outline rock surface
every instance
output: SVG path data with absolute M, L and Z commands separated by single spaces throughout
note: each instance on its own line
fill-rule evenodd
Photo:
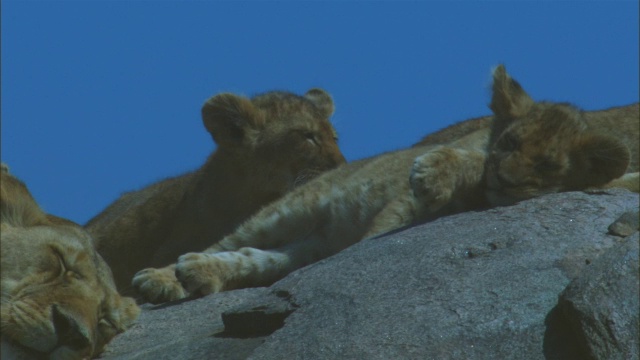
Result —
M 514 206 L 455 215 L 374 239 L 365 240 L 328 259 L 297 271 L 270 287 L 232 291 L 190 301 L 153 307 L 146 306 L 137 325 L 113 341 L 103 355 L 105 359 L 519 359 L 638 358 L 638 234 L 624 238 L 608 233 L 608 226 L 626 211 L 638 211 L 639 195 L 613 189 L 601 195 L 577 193 L 555 194 L 523 202 Z
M 622 215 L 613 223 L 609 227 L 609 232 L 612 234 L 621 236 L 625 237 L 630 235 L 639 230 L 640 220 L 640 215 L 638 210 L 626 212 Z
M 638 264 L 640 250 L 638 233 L 625 239 L 622 244 L 615 246 L 597 259 L 577 278 L 561 294 L 558 306 L 563 321 L 570 325 L 571 330 L 576 334 L 581 346 L 586 350 L 585 358 L 614 360 L 619 359 L 638 359 L 639 355 L 638 343 L 639 335 L 638 326 L 639 322 L 638 311 L 640 304 L 638 293 L 640 285 Z
M 146 305 L 137 325 L 114 340 L 103 355 L 104 359 L 478 359 L 533 359 L 638 358 L 638 234 L 625 238 L 608 233 L 608 226 L 626 211 L 638 211 L 639 195 L 620 190 L 612 190 L 598 195 L 576 192 L 545 196 L 512 206 L 452 216 L 359 243 L 332 257 L 297 271 L 268 288 L 245 289 L 217 294 L 199 299 L 153 307 Z

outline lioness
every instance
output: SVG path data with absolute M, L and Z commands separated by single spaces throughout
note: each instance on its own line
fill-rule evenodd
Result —
M 96 356 L 114 336 L 128 328 L 138 315 L 139 310 L 133 299 L 120 296 L 116 291 L 109 268 L 94 249 L 89 234 L 73 222 L 43 213 L 24 184 L 8 173 L 7 168 L 3 163 L 0 185 L 1 223 L 0 253 L 1 271 L 0 333 L 3 339 L 48 355 L 51 359 L 77 359 Z
M 510 78 L 500 65 L 494 72 L 492 106 L 494 119 L 479 118 L 453 126 L 450 134 L 446 129 L 436 134 L 436 140 L 426 137 L 418 146 L 351 163 L 322 175 L 264 208 L 230 235 L 201 253 L 189 253 L 179 257 L 175 270 L 178 281 L 158 281 L 152 284 L 160 292 L 181 285 L 195 296 L 243 287 L 268 285 L 296 269 L 333 254 L 362 239 L 452 212 L 479 208 L 495 202 L 500 204 L 503 195 L 513 198 L 522 199 L 548 192 L 606 186 L 627 172 L 636 172 L 623 185 L 637 186 L 639 125 L 637 104 L 620 109 L 585 114 L 568 105 L 532 101 L 516 81 Z M 456 138 L 441 146 L 439 137 L 447 138 L 452 135 Z M 489 156 L 486 175 L 484 165 Z M 542 174 L 537 181 L 533 174 Z M 172 300 L 176 297 L 166 297 L 161 300 Z M 540 136 L 541 132 L 545 134 L 543 143 Z M 597 135 L 606 129 L 606 135 Z
M 337 134 L 329 120 L 334 111 L 334 104 L 329 94 L 320 89 L 311 89 L 303 97 L 285 92 L 269 92 L 250 99 L 232 94 L 219 94 L 209 99 L 202 108 L 202 118 L 205 126 L 218 146 L 203 166 L 194 172 L 164 180 L 138 191 L 127 193 L 86 224 L 86 228 L 96 240 L 97 249 L 111 267 L 119 290 L 129 294 L 133 274 L 147 267 L 170 265 L 184 252 L 204 250 L 215 239 L 221 239 L 262 207 L 322 172 L 336 167 L 346 162 L 337 145 Z M 167 288 L 147 287 L 147 280 L 152 281 L 156 278 L 175 283 L 174 269 L 170 266 L 161 271 L 150 271 L 137 277 L 134 285 L 147 300 L 154 303 L 166 298 L 179 298 L 185 295 L 181 286 Z

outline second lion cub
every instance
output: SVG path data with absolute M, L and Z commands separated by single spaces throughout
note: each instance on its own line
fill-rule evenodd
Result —
M 286 92 L 270 92 L 250 98 L 227 93 L 214 96 L 203 105 L 202 114 L 204 125 L 217 145 L 217 149 L 200 169 L 184 175 L 164 180 L 137 191 L 126 193 L 85 225 L 95 239 L 97 249 L 111 267 L 119 290 L 130 294 L 133 275 L 142 268 L 165 266 L 173 263 L 178 256 L 188 251 L 202 250 L 218 239 L 230 233 L 243 221 L 262 207 L 324 171 L 334 168 L 346 162 L 337 145 L 337 134 L 329 120 L 334 111 L 333 101 L 328 93 L 320 89 L 312 89 L 302 96 Z M 152 289 L 146 287 L 139 280 L 136 284 L 150 302 L 154 302 L 158 299 L 181 297 L 185 295 L 175 278 L 173 267 L 146 274 L 150 278 L 178 284 L 172 288 Z

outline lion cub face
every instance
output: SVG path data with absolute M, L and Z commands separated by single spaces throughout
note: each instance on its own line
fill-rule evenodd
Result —
M 1 281 L 0 327 L 2 338 L 47 355 L 55 359 L 80 359 L 97 355 L 111 338 L 128 328 L 138 315 L 139 310 L 133 299 L 121 297 L 116 291 L 109 268 L 94 249 L 89 235 L 80 227 L 66 220 L 43 214 L 23 184 L 11 175 L 2 173 L 2 212 L 0 261 L 2 266 Z
M 490 202 L 496 205 L 507 205 L 522 200 L 549 193 L 582 189 L 595 186 L 600 186 L 624 174 L 629 163 L 630 153 L 625 144 L 612 137 L 592 132 L 588 129 L 581 111 L 567 104 L 541 102 L 535 103 L 516 81 L 510 78 L 503 66 L 499 66 L 494 73 L 493 94 L 491 108 L 495 115 L 486 170 L 487 194 Z
M 305 182 L 317 174 L 344 164 L 345 160 L 337 144 L 337 134 L 329 120 L 334 111 L 333 102 L 329 94 L 320 89 L 311 89 L 303 97 L 285 92 L 270 92 L 256 96 L 251 99 L 227 93 L 217 95 L 209 99 L 202 108 L 203 123 L 218 145 L 219 158 L 228 158 L 246 165 L 250 163 L 253 169 L 252 174 L 234 174 L 240 176 L 259 176 L 266 179 L 261 185 L 263 191 L 271 192 L 281 195 L 292 187 Z

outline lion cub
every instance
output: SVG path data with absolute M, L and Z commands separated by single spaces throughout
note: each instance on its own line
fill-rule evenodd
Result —
M 494 114 L 488 149 L 474 152 L 453 146 L 445 147 L 429 152 L 417 158 L 412 170 L 411 181 L 416 195 L 433 210 L 453 201 L 468 201 L 471 196 L 488 206 L 507 205 L 526 199 L 550 193 L 595 188 L 622 187 L 638 193 L 640 186 L 638 158 L 640 131 L 640 105 L 636 104 L 599 111 L 584 112 L 566 103 L 534 102 L 518 83 L 510 77 L 502 65 L 494 70 L 493 96 L 490 106 Z
M 267 206 L 231 234 L 201 253 L 189 253 L 181 256 L 175 268 L 176 276 L 188 292 L 194 295 L 203 295 L 243 287 L 268 285 L 297 269 L 331 255 L 365 238 L 384 233 L 403 226 L 427 220 L 453 212 L 479 208 L 487 205 L 483 176 L 487 153 L 494 154 L 489 158 L 496 162 L 504 157 L 501 151 L 504 134 L 520 129 L 518 143 L 509 149 L 538 149 L 571 138 L 572 133 L 550 131 L 544 144 L 532 137 L 534 128 L 552 126 L 559 112 L 573 114 L 569 117 L 582 132 L 570 141 L 574 147 L 557 148 L 581 163 L 582 167 L 574 165 L 563 168 L 562 175 L 567 179 L 576 179 L 575 171 L 581 175 L 598 174 L 596 179 L 573 183 L 571 187 L 552 187 L 546 192 L 602 185 L 624 174 L 631 158 L 630 171 L 637 171 L 638 131 L 637 105 L 625 110 L 617 121 L 600 121 L 611 135 L 619 133 L 622 138 L 635 138 L 635 146 L 622 142 L 612 148 L 612 138 L 589 138 L 588 125 L 580 123 L 579 112 L 563 104 L 537 103 L 513 95 L 524 93 L 515 82 L 508 78 L 503 68 L 495 70 L 492 105 L 496 119 L 479 118 L 464 122 L 427 137 L 414 147 L 351 163 L 326 173 L 291 192 L 278 201 Z M 555 159 L 542 159 L 540 170 L 552 178 L 539 183 L 524 181 L 525 186 L 540 188 L 560 178 L 547 169 L 555 169 Z M 510 103 L 524 105 L 527 101 L 527 114 L 537 114 L 526 123 L 509 123 L 523 114 L 511 111 Z M 175 283 L 159 281 L 152 284 L 162 293 L 164 288 L 171 288 Z M 595 119 L 606 117 L 606 113 L 595 112 L 584 116 Z M 499 192 L 507 187 L 496 187 L 489 178 L 489 190 Z M 525 170 L 538 164 L 524 162 L 519 165 Z M 516 165 L 508 167 L 512 172 L 499 176 L 515 176 Z M 635 113 L 635 119 L 631 122 L 625 115 Z M 515 182 L 514 177 L 508 177 L 508 184 Z M 170 301 L 176 297 L 164 297 Z M 582 149 L 586 155 L 580 156 Z
M 117 292 L 108 267 L 95 250 L 88 233 L 75 223 L 43 212 L 31 195 L 24 183 L 9 174 L 7 167 L 2 163 L 0 178 L 1 229 L 0 248 L 1 277 L 0 316 L 0 334 L 3 341 L 36 351 L 54 359 L 77 359 L 95 357 L 114 336 L 130 327 L 140 312 L 132 298 L 121 297 Z
M 214 96 L 203 105 L 202 114 L 204 125 L 218 146 L 202 167 L 194 172 L 161 181 L 138 191 L 126 193 L 85 225 L 96 241 L 97 249 L 111 267 L 118 287 L 121 291 L 130 292 L 131 281 L 135 273 L 145 268 L 170 265 L 178 256 L 188 251 L 202 250 L 216 240 L 232 232 L 243 221 L 262 207 L 322 172 L 336 167 L 346 162 L 337 145 L 337 135 L 329 120 L 334 110 L 334 104 L 329 94 L 320 89 L 311 89 L 303 97 L 285 92 L 269 92 L 250 99 L 227 93 Z M 173 266 L 159 271 L 148 271 L 145 276 L 138 276 L 134 284 L 150 302 L 156 302 L 155 298 L 172 298 L 184 296 L 184 292 L 175 279 Z M 176 283 L 173 288 L 157 293 L 157 289 L 145 286 L 145 281 L 157 278 Z

